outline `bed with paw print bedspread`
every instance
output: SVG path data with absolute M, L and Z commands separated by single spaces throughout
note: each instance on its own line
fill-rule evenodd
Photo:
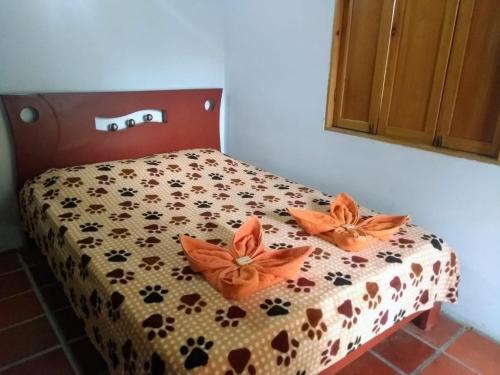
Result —
M 46 256 L 55 275 L 63 285 L 77 315 L 84 320 L 87 333 L 114 373 L 134 373 L 273 374 L 318 373 L 407 315 L 430 308 L 435 301 L 456 302 L 459 271 L 456 256 L 439 237 L 413 225 L 405 225 L 389 243 L 379 243 L 361 252 L 349 253 L 304 232 L 286 211 L 288 207 L 328 211 L 331 196 L 274 175 L 213 150 L 196 149 L 135 159 L 50 170 L 26 183 L 20 194 L 23 221 L 28 232 Z M 267 248 L 276 249 L 308 245 L 315 247 L 297 276 L 238 301 L 227 300 L 190 268 L 179 242 L 180 236 L 186 234 L 220 246 L 228 244 L 237 228 L 251 215 L 259 217 L 263 225 L 263 239 Z M 360 208 L 364 216 L 374 215 L 371 210 Z

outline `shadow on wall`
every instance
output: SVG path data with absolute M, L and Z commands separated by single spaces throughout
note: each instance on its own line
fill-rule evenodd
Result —
M 19 213 L 17 203 L 17 195 L 15 189 L 15 182 L 12 138 L 10 132 L 7 122 L 7 118 L 2 105 L 0 105 L 0 198 L 0 234 L 0 251 L 2 251 L 22 246 L 23 242 L 23 236 L 22 231 L 19 226 Z

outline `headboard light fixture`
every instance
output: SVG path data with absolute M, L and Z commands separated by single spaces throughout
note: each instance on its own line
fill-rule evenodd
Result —
M 110 131 L 114 132 L 149 123 L 166 124 L 167 120 L 166 113 L 164 110 L 156 109 L 145 109 L 118 117 L 95 117 L 95 128 L 99 131 Z

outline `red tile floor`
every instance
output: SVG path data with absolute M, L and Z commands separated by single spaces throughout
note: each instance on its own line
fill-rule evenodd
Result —
M 53 277 L 43 257 L 31 249 L 12 251 L 0 254 L 0 374 L 107 374 L 106 365 L 85 334 L 82 323 L 73 313 L 61 287 Z M 452 375 L 471 374 L 500 374 L 500 345 L 470 329 L 465 327 L 442 315 L 438 324 L 431 332 L 425 332 L 410 324 L 394 334 L 341 371 L 340 374 L 384 375 L 389 374 L 448 374 Z

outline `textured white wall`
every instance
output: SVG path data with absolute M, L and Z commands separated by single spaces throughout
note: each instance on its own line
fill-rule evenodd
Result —
M 77 1 L 51 0 L 44 1 L 16 0 L 2 2 L 0 14 L 0 93 L 60 92 L 69 91 L 108 91 L 224 87 L 224 46 L 223 2 L 199 0 L 81 0 Z M 0 117 L 0 251 L 17 246 L 22 242 L 18 225 L 12 171 L 12 149 L 4 117 Z
M 500 340 L 500 167 L 406 147 L 379 142 L 358 137 L 323 131 L 329 64 L 334 1 L 326 0 L 226 1 L 225 77 L 228 108 L 228 152 L 238 158 L 244 159 L 282 175 L 331 193 L 348 191 L 364 205 L 383 212 L 410 214 L 415 223 L 440 234 L 457 250 L 461 263 L 463 275 L 459 305 L 446 304 L 445 311 Z

